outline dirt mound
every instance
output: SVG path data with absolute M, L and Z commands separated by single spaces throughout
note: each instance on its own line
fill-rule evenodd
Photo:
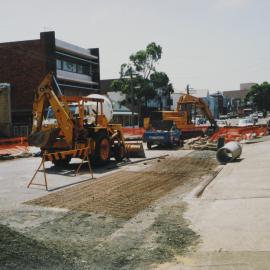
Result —
M 215 161 L 210 159 L 191 157 L 185 157 L 177 159 L 172 158 L 161 160 L 150 167 L 140 172 L 120 171 L 101 178 L 95 181 L 83 183 L 73 187 L 57 192 L 48 195 L 26 203 L 50 207 L 56 207 L 82 211 L 109 214 L 116 217 L 130 218 L 142 210 L 149 206 L 155 201 L 169 192 L 179 185 L 191 185 L 193 180 L 201 177 L 212 171 L 217 165 Z

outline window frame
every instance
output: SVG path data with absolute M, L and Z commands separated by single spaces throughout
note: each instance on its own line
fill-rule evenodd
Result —
M 56 61 L 56 69 L 58 70 L 62 70 L 68 72 L 79 74 L 83 75 L 92 76 L 92 71 L 93 69 L 91 64 L 87 65 L 81 64 L 83 63 L 78 63 L 71 61 L 57 58 Z M 70 68 L 68 67 L 69 65 L 70 67 Z

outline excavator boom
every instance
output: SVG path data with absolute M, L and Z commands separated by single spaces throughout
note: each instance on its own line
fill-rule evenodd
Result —
M 201 110 L 201 111 L 207 118 L 212 126 L 216 127 L 217 125 L 215 120 L 208 106 L 202 98 L 198 98 L 194 96 L 188 94 L 184 94 L 186 95 L 181 96 L 178 101 L 177 104 L 177 111 L 183 111 L 182 107 L 186 108 L 188 104 L 193 105 L 194 105 Z

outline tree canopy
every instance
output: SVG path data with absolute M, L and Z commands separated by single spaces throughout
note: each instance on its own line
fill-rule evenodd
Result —
M 254 106 L 256 106 L 257 110 L 267 112 L 265 111 L 270 111 L 270 85 L 268 82 L 264 82 L 261 84 L 257 84 L 251 87 L 251 89 L 247 94 L 245 98 L 245 102 L 247 103 L 251 103 Z
M 129 58 L 129 62 L 121 65 L 120 72 L 120 80 L 114 80 L 111 85 L 112 89 L 116 91 L 120 91 L 127 95 L 127 99 L 130 99 L 132 95 L 132 90 L 134 95 L 135 103 L 141 103 L 153 98 L 157 96 L 156 89 L 161 89 L 163 95 L 167 95 L 173 92 L 173 88 L 166 73 L 156 71 L 156 66 L 161 58 L 162 54 L 162 47 L 154 42 L 150 43 L 144 50 L 140 50 L 133 54 Z

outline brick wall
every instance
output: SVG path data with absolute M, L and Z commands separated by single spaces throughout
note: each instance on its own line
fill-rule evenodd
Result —
M 13 114 L 27 112 L 31 113 L 33 104 L 34 90 L 36 88 L 43 77 L 47 72 L 47 67 L 45 50 L 45 46 L 42 40 L 32 40 L 30 41 L 4 43 L 0 44 L 0 82 L 6 82 L 11 84 L 11 107 Z
M 53 31 L 40 33 L 40 39 L 5 43 L 0 43 L 0 83 L 10 83 L 11 87 L 11 100 L 12 122 L 16 124 L 25 124 L 31 126 L 32 120 L 32 111 L 34 95 L 34 91 L 37 87 L 45 75 L 49 72 L 56 72 L 55 34 Z M 91 93 L 95 93 L 99 88 L 99 84 L 96 90 L 91 90 L 69 87 L 61 87 L 65 95 L 88 95 Z M 98 84 L 100 80 L 99 65 L 98 65 L 94 71 L 93 78 Z M 99 49 L 90 49 L 91 53 L 99 57 Z M 60 83 L 74 84 L 72 83 L 59 80 Z M 84 87 L 86 85 L 76 83 L 76 85 Z M 99 59 L 94 60 L 99 64 Z

